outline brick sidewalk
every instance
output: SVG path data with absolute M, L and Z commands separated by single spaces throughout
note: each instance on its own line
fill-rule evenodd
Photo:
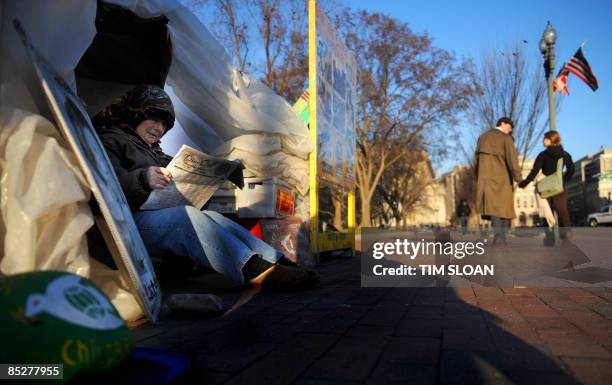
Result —
M 143 325 L 132 331 L 134 346 L 159 348 L 179 352 L 192 359 L 192 368 L 185 383 L 194 384 L 523 384 L 612 384 L 612 289 L 515 289 L 479 288 L 471 289 L 421 288 L 361 288 L 359 278 L 359 258 L 325 262 L 318 270 L 322 276 L 322 289 L 298 293 L 263 293 L 228 316 L 202 320 L 164 320 L 155 325 Z M 223 295 L 227 307 L 236 300 L 238 292 Z

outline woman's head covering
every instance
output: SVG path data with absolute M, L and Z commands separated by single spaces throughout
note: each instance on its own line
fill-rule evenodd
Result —
M 126 125 L 134 129 L 143 121 L 147 119 L 160 119 L 166 123 L 166 132 L 173 127 L 175 119 L 175 115 L 171 99 L 163 89 L 155 85 L 139 85 L 122 96 L 118 98 L 111 104 L 98 113 L 93 120 L 93 124 L 98 130 L 113 126 L 118 127 Z

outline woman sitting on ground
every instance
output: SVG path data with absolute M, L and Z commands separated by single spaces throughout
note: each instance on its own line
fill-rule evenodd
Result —
M 286 288 L 299 288 L 315 286 L 319 281 L 315 272 L 295 266 L 280 265 L 282 254 L 250 233 L 243 227 L 214 211 L 202 211 L 192 206 L 183 206 L 147 211 L 139 209 L 153 189 L 162 189 L 171 182 L 172 176 L 166 168 L 172 157 L 164 154 L 159 144 L 160 139 L 174 124 L 175 116 L 171 100 L 161 87 L 151 85 L 141 85 L 133 89 L 96 115 L 93 121 L 108 155 L 133 214 L 134 220 L 150 256 L 165 258 L 173 256 L 184 256 L 192 258 L 196 264 L 208 267 L 239 283 L 263 283 L 263 287 Z

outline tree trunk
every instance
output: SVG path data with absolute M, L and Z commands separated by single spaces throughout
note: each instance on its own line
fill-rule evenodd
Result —
M 372 227 L 371 222 L 371 214 L 370 199 L 368 199 L 361 194 L 362 195 L 361 200 L 361 226 L 364 227 Z

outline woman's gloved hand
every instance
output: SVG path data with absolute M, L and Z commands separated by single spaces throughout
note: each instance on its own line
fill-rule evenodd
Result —
M 151 189 L 162 189 L 166 187 L 172 180 L 172 176 L 170 172 L 166 169 L 162 167 L 151 166 L 147 168 L 146 175 L 148 184 Z

